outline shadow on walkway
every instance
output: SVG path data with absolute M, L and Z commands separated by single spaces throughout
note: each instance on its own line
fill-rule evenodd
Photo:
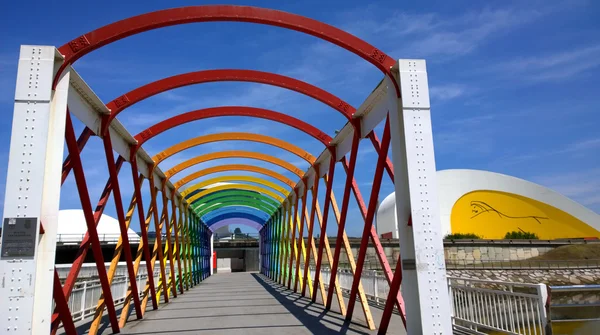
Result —
M 285 287 L 259 274 L 252 274 L 253 278 L 259 283 L 283 306 L 301 322 L 308 330 L 314 334 L 371 334 L 370 330 L 359 324 L 348 322 L 341 314 L 330 311 L 326 311 L 323 305 L 313 303 L 309 298 L 303 297 L 299 294 L 289 290 Z

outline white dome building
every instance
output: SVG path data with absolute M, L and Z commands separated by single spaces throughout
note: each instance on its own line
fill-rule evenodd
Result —
M 550 189 L 519 178 L 487 171 L 461 169 L 437 171 L 437 178 L 441 228 L 442 235 L 453 233 L 474 233 L 486 239 L 502 239 L 509 231 L 524 231 L 536 233 L 540 239 L 581 238 L 600 238 L 600 215 L 578 203 Z M 376 227 L 378 233 L 390 238 L 398 238 L 398 225 L 396 215 L 395 193 L 392 193 L 381 202 L 377 210 Z
M 58 216 L 57 244 L 79 244 L 83 239 L 87 231 L 87 227 L 84 215 L 83 210 L 79 209 L 72 209 L 68 210 L 60 210 Z M 120 236 L 120 229 L 118 220 L 107 215 L 103 214 L 100 218 L 99 222 L 97 226 L 97 230 L 100 242 L 106 244 L 116 244 Z M 131 229 L 128 229 L 129 242 L 139 242 L 140 236 Z

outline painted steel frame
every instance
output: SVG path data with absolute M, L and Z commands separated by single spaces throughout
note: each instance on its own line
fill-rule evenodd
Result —
M 357 111 L 351 114 L 352 119 L 334 140 L 307 124 L 301 124 L 276 112 L 238 107 L 204 109 L 210 116 L 241 115 L 266 118 L 300 128 L 323 143 L 326 149 L 297 184 L 291 198 L 295 200 L 290 253 L 296 255 L 295 291 L 299 280 L 304 289 L 310 277 L 299 277 L 300 249 L 307 265 L 310 255 L 306 256 L 302 231 L 307 213 L 306 195 L 310 184 L 317 190 L 319 177 L 324 172 L 323 165 L 340 160 L 345 154 L 351 139 L 350 163 L 342 159 L 347 175 L 333 266 L 337 263 L 350 192 L 354 193 L 366 221 L 357 268 L 361 268 L 361 253 L 369 235 L 377 247 L 378 241 L 369 228 L 374 214 L 373 201 L 365 208 L 353 176 L 359 139 L 369 137 L 379 155 L 375 178 L 380 185 L 382 172 L 385 168 L 393 179 L 392 169 L 404 183 L 395 183 L 397 193 L 404 196 L 397 206 L 398 216 L 414 224 L 401 228 L 407 233 L 401 246 L 403 261 L 393 281 L 398 282 L 404 277 L 418 289 L 411 291 L 408 329 L 409 333 L 420 331 L 447 332 L 449 325 L 448 300 L 444 294 L 445 282 L 436 280 L 444 277 L 443 250 L 440 264 L 441 238 L 436 230 L 425 228 L 439 222 L 436 205 L 435 175 L 426 73 L 422 61 L 404 60 L 394 69 L 395 62 L 381 51 L 345 32 L 313 20 L 287 13 L 250 7 L 232 6 L 196 6 L 153 12 L 114 23 L 82 36 L 60 48 L 65 60 L 55 63 L 61 67 L 54 74 L 52 89 L 63 94 L 74 113 L 88 126 L 77 141 L 73 131 L 69 113 L 66 113 L 66 139 L 69 155 L 63 164 L 62 181 L 73 170 L 83 207 L 89 234 L 82 246 L 91 244 L 93 253 L 98 254 L 99 243 L 95 227 L 112 190 L 118 198 L 118 184 L 113 185 L 117 176 L 119 163 L 122 158 L 131 162 L 140 224 L 144 219 L 138 173 L 150 180 L 152 199 L 147 218 L 153 217 L 158 232 L 165 222 L 168 234 L 166 250 L 170 258 L 171 278 L 175 277 L 173 256 L 180 263 L 180 250 L 176 208 L 182 208 L 184 199 L 140 147 L 143 142 L 163 131 L 186 122 L 203 118 L 193 111 L 162 122 L 132 138 L 116 120 L 116 114 L 108 110 L 70 67 L 75 60 L 99 47 L 139 32 L 175 24 L 209 21 L 239 21 L 274 25 L 310 34 L 346 48 L 378 67 L 386 76 L 385 85 L 380 85 Z M 120 156 L 116 163 L 106 155 L 111 177 L 95 213 L 92 209 L 79 154 L 93 132 L 103 138 L 106 151 L 115 149 Z M 281 252 L 276 242 L 281 240 L 282 219 L 289 210 L 278 210 L 261 231 L 263 252 L 267 275 L 272 276 L 282 269 L 275 261 Z M 212 240 L 208 227 L 189 211 L 194 246 L 197 250 L 195 283 L 206 277 L 209 264 L 206 253 L 213 248 L 207 242 Z M 388 112 L 390 116 L 392 133 L 397 135 L 392 140 L 394 167 L 389 162 L 385 135 L 381 144 L 371 130 Z M 64 307 L 72 286 L 73 278 L 71 274 L 61 293 L 53 290 L 59 314 L 68 331 L 72 332 L 69 312 Z M 98 267 L 113 332 L 118 332 L 119 328 L 110 296 L 110 282 L 105 272 Z M 161 260 L 161 279 L 164 298 L 168 301 L 168 292 L 160 238 L 157 233 L 156 250 Z M 163 209 L 159 222 L 156 201 L 157 190 L 162 191 Z M 126 221 L 122 207 L 117 206 L 120 229 L 126 231 Z M 420 292 L 427 292 L 435 288 L 436 302 L 428 302 Z M 51 133 L 60 135 L 60 115 L 49 128 Z M 307 222 L 309 233 L 314 226 L 315 200 Z M 136 268 L 131 266 L 132 257 L 126 254 L 130 279 Z M 352 292 L 356 296 L 360 271 L 356 271 Z M 298 218 L 299 192 L 303 194 L 302 217 Z M 333 274 L 326 304 L 330 307 L 335 270 Z M 65 102 L 53 102 L 55 110 L 65 110 Z M 127 96 L 120 96 L 115 103 L 125 106 L 128 101 Z M 419 210 L 418 200 L 430 202 L 431 206 Z M 416 186 L 421 177 L 430 177 L 428 184 Z M 290 288 L 293 260 L 290 256 L 288 283 Z M 137 315 L 141 317 L 138 298 L 133 297 Z M 100 128 L 89 126 L 96 119 L 102 120 Z M 143 245 L 143 252 L 148 259 L 147 235 Z M 300 223 L 298 241 L 294 242 L 296 225 Z M 177 276 L 183 293 L 183 279 L 180 271 Z M 424 190 L 426 196 L 419 197 L 413 190 Z M 50 213 L 56 212 L 58 204 L 50 204 Z M 176 281 L 172 280 L 172 294 L 176 295 Z M 171 229 L 175 235 L 175 245 L 171 246 Z M 58 317 L 53 317 L 53 331 L 56 330 Z M 434 310 L 442 308 L 442 313 L 430 313 L 428 307 Z M 413 80 L 421 81 L 421 88 L 413 86 Z M 48 230 L 40 224 L 38 230 L 47 234 Z M 346 317 L 351 318 L 353 299 Z M 148 163 L 137 166 L 138 157 Z M 425 247 L 422 254 L 412 248 Z M 414 140 L 423 145 L 413 149 Z M 416 272 L 410 267 L 415 261 L 417 265 Z M 71 273 L 77 276 L 80 265 Z M 50 228 L 50 240 L 56 235 Z M 382 95 L 387 101 L 381 108 Z M 386 271 L 388 279 L 391 272 L 388 265 Z M 172 213 L 169 221 L 169 198 Z M 393 297 L 401 309 L 400 299 Z M 424 163 L 422 170 L 414 165 Z M 419 136 L 411 137 L 411 129 Z M 406 101 L 399 99 L 401 91 Z M 428 157 L 421 162 L 418 156 Z M 53 136 L 54 145 L 59 136 Z M 399 69 L 399 78 L 394 76 Z M 147 285 L 152 286 L 152 278 Z

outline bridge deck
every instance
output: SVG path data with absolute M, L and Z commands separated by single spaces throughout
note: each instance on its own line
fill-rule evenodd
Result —
M 157 311 L 148 311 L 143 320 L 130 321 L 121 333 L 126 334 L 263 334 L 267 332 L 273 334 L 337 334 L 341 332 L 349 334 L 368 334 L 377 333 L 357 324 L 344 324 L 344 319 L 340 314 L 332 312 L 325 313 L 323 306 L 319 304 L 311 304 L 308 298 L 302 298 L 261 275 L 254 273 L 230 273 L 211 276 L 201 284 L 175 299 L 166 305 L 162 305 Z M 405 334 L 399 316 L 394 315 L 389 333 L 394 334 Z M 381 314 L 381 309 L 372 307 L 373 316 L 378 322 Z M 359 320 L 363 315 L 358 305 L 354 317 Z M 332 309 L 337 310 L 337 303 L 333 303 Z

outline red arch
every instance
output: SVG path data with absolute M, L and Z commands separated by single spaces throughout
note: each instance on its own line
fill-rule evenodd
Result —
M 135 154 L 139 148 L 148 140 L 156 136 L 165 131 L 186 123 L 207 118 L 223 116 L 246 116 L 260 118 L 270 120 L 291 126 L 310 135 L 328 147 L 332 138 L 328 135 L 317 128 L 296 118 L 270 110 L 259 108 L 243 106 L 223 106 L 197 110 L 178 115 L 162 121 L 154 125 L 139 133 L 135 137 L 137 143 L 131 151 L 131 155 Z
M 351 34 L 330 25 L 302 16 L 281 11 L 249 6 L 217 5 L 206 5 L 175 8 L 146 13 L 109 24 L 79 37 L 62 46 L 58 49 L 65 57 L 64 63 L 59 70 L 55 80 L 66 66 L 71 64 L 81 57 L 103 46 L 135 34 L 159 28 L 175 25 L 198 22 L 228 21 L 257 23 L 285 28 L 308 34 L 340 46 L 359 56 L 375 66 L 383 73 L 391 77 L 391 68 L 395 63 L 394 59 L 375 47 Z M 397 95 L 400 91 L 396 85 Z
M 106 105 L 111 111 L 109 122 L 125 109 L 143 100 L 160 93 L 173 89 L 185 86 L 203 83 L 227 81 L 235 81 L 259 83 L 285 88 L 305 95 L 320 101 L 337 110 L 350 121 L 355 111 L 355 108 L 343 100 L 332 94 L 320 88 L 297 79 L 273 73 L 252 70 L 238 69 L 220 69 L 216 70 L 208 70 L 185 73 L 161 79 L 135 89 L 113 100 Z

